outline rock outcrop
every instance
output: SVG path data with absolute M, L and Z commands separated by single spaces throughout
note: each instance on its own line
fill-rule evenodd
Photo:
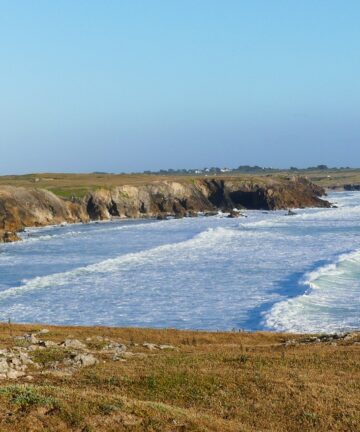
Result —
M 27 227 L 43 226 L 62 223 L 87 222 L 89 218 L 82 203 L 77 203 L 63 200 L 47 190 L 37 189 L 31 189 L 9 186 L 2 186 L 0 189 L 0 241 L 6 242 L 15 241 L 19 239 L 16 233 Z
M 291 179 L 260 178 L 256 181 L 248 181 L 233 179 L 216 179 L 196 180 L 180 182 L 161 182 L 140 186 L 124 186 L 115 188 L 111 190 L 98 190 L 91 193 L 85 198 L 87 212 L 90 218 L 94 220 L 110 219 L 112 217 L 132 218 L 149 217 L 157 217 L 162 215 L 183 216 L 191 215 L 195 212 L 207 212 L 216 210 L 229 211 L 235 208 L 242 209 L 258 209 L 269 210 L 308 207 L 327 207 L 331 205 L 326 201 L 319 198 L 326 193 L 323 189 L 302 178 L 295 177 Z
M 142 185 L 128 185 L 107 189 L 101 189 L 89 192 L 83 199 L 63 200 L 47 190 L 18 188 L 10 186 L 0 187 L 0 242 L 15 241 L 19 239 L 16 233 L 27 227 L 79 222 L 87 222 L 91 220 L 106 220 L 114 217 L 125 218 L 164 218 L 169 215 L 177 217 L 193 216 L 200 212 L 231 211 L 235 208 L 240 209 L 256 209 L 269 210 L 305 207 L 329 207 L 330 203 L 319 198 L 326 193 L 323 189 L 302 178 L 259 177 L 250 179 L 228 178 L 221 179 L 217 178 L 193 179 L 186 178 L 182 181 L 158 181 Z
M 67 337 L 63 342 L 49 339 L 49 330 L 43 329 L 35 333 L 30 333 L 13 337 L 13 347 L 0 347 L 0 380 L 12 380 L 23 379 L 30 382 L 37 376 L 50 374 L 62 378 L 73 375 L 80 369 L 109 361 L 125 362 L 129 359 L 139 357 L 147 357 L 147 354 L 138 350 L 160 351 L 164 350 L 171 351 L 179 349 L 175 346 L 167 344 L 158 344 L 145 342 L 141 345 L 131 342 L 127 344 L 99 336 L 93 338 L 89 337 L 84 341 Z M 136 350 L 136 352 L 130 351 L 130 347 Z
M 345 191 L 360 191 L 360 184 L 345 184 L 343 187 Z

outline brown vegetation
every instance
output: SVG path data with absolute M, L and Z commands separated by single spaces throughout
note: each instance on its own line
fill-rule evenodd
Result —
M 109 189 L 120 186 L 129 185 L 137 186 L 141 185 L 150 184 L 159 181 L 191 181 L 196 178 L 201 179 L 207 178 L 202 175 L 193 176 L 191 175 L 167 175 L 127 174 L 108 174 L 104 173 L 78 174 L 50 173 L 33 174 L 0 176 L 0 185 L 10 185 L 31 188 L 35 187 L 49 190 L 61 197 L 68 197 L 72 195 L 80 197 L 85 196 L 87 192 L 102 188 Z M 271 177 L 276 178 L 284 176 L 293 176 L 294 174 L 306 177 L 311 181 L 320 186 L 327 188 L 341 188 L 346 184 L 360 184 L 360 169 L 344 170 L 340 169 L 336 170 L 327 169 L 329 170 L 307 170 L 291 171 L 269 172 L 257 173 L 256 175 L 243 173 L 237 175 L 224 173 L 215 177 L 219 178 L 241 180 L 251 180 L 255 177 Z
M 89 351 L 101 361 L 96 365 L 79 369 L 69 376 L 46 373 L 45 365 L 64 356 L 56 349 L 39 351 L 33 358 L 41 367 L 30 372 L 34 379 L 30 382 L 24 377 L 14 381 L 0 380 L 0 431 L 7 431 L 252 431 L 360 431 L 360 352 L 360 334 L 337 341 L 327 339 L 319 340 L 306 339 L 302 345 L 298 336 L 270 333 L 214 333 L 168 330 L 65 327 L 48 327 L 50 332 L 43 335 L 44 339 L 59 342 L 71 337 L 86 343 Z M 38 326 L 15 326 L 1 325 L 0 330 L 0 349 L 16 345 L 15 336 L 37 330 Z M 103 339 L 125 344 L 133 355 L 115 360 L 103 350 Z M 148 349 L 143 342 L 174 345 L 176 350 Z

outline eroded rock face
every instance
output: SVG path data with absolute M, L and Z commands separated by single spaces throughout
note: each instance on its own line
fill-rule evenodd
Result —
M 0 243 L 20 240 L 16 233 L 27 227 L 64 223 L 87 222 L 91 220 L 107 220 L 114 217 L 127 218 L 165 218 L 169 215 L 179 217 L 195 215 L 199 212 L 211 213 L 219 210 L 230 211 L 235 208 L 240 209 L 258 209 L 269 210 L 302 207 L 330 207 L 330 203 L 320 198 L 326 191 L 305 179 L 296 177 L 290 178 L 260 177 L 247 180 L 235 178 L 221 179 L 185 179 L 181 182 L 175 181 L 159 181 L 137 186 L 126 185 L 108 190 L 102 189 L 90 192 L 83 200 L 72 201 L 61 199 L 47 190 L 18 188 L 10 186 L 0 186 Z
M 0 243 L 7 243 L 19 241 L 21 240 L 19 236 L 18 236 L 16 232 L 0 230 Z
M 90 193 L 85 199 L 88 213 L 91 219 L 108 219 L 114 216 L 125 218 L 155 217 L 163 218 L 167 215 L 178 217 L 186 216 L 195 212 L 230 211 L 234 208 L 271 210 L 301 207 L 329 207 L 330 203 L 320 198 L 326 192 L 321 188 L 304 179 L 295 177 L 288 179 L 280 179 L 266 178 L 248 181 L 234 179 L 224 180 L 213 179 L 205 180 L 195 180 L 182 183 L 176 182 L 161 182 L 140 186 L 124 186 L 108 190 L 100 190 Z
M 49 191 L 38 189 L 31 189 L 9 186 L 2 186 L 0 189 L 0 242 L 6 242 L 18 240 L 20 238 L 15 234 L 26 227 L 35 226 L 43 226 L 68 222 L 70 223 L 90 220 L 82 205 L 63 200 L 59 198 Z

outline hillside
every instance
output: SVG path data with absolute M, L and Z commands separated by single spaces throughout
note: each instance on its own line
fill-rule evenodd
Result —
M 309 337 L 270 333 L 213 333 L 186 331 L 107 328 L 49 327 L 39 333 L 42 327 L 34 325 L 4 325 L 0 326 L 0 370 L 6 358 L 11 369 L 25 372 L 11 372 L 12 380 L 0 372 L 0 431 L 161 431 L 230 431 L 356 431 L 360 429 L 360 417 L 358 408 L 360 404 L 360 369 L 358 360 L 360 352 L 360 335 L 356 333 L 341 337 Z

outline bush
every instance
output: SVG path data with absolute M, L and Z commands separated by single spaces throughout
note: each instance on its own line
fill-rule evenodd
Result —
M 57 400 L 52 396 L 45 395 L 41 394 L 41 389 L 28 385 L 10 385 L 12 386 L 0 387 L 0 395 L 3 395 L 7 397 L 11 403 L 18 405 L 22 408 L 26 408 L 32 406 L 44 406 L 53 407 L 57 405 Z

